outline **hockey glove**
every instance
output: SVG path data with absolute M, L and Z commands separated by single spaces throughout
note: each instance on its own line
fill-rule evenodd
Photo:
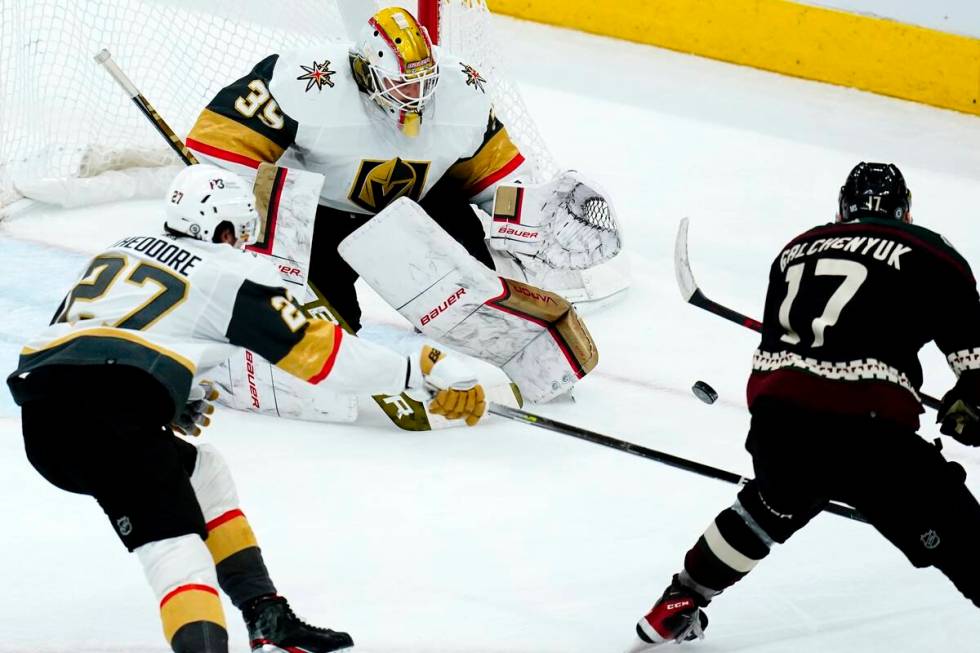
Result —
M 490 247 L 516 256 L 522 263 L 564 270 L 580 270 L 594 267 L 616 256 L 622 248 L 622 233 L 607 195 L 576 171 L 564 171 L 549 182 L 537 185 L 500 184 L 495 191 L 493 214 L 490 226 Z
M 210 425 L 210 416 L 214 411 L 213 401 L 220 395 L 211 381 L 202 381 L 191 389 L 188 399 L 181 412 L 171 425 L 174 430 L 182 434 L 192 436 L 199 436 L 203 428 Z
M 974 401 L 967 397 L 958 384 L 953 389 L 946 393 L 937 414 L 937 422 L 941 423 L 940 433 L 948 435 L 962 443 L 971 446 L 980 446 L 980 406 Z
M 422 347 L 420 353 L 412 356 L 410 369 L 409 390 L 424 389 L 432 393 L 428 408 L 431 413 L 444 416 L 448 419 L 464 419 L 468 426 L 474 426 L 486 411 L 485 393 L 472 371 L 457 359 L 448 357 L 438 350 L 427 345 Z

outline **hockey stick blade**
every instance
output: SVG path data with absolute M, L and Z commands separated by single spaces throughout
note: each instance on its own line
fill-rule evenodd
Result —
M 689 218 L 685 217 L 681 220 L 675 244 L 675 271 L 681 293 L 686 302 L 757 332 L 762 333 L 762 323 L 754 319 L 720 304 L 706 297 L 695 281 L 689 260 L 688 251 L 688 238 Z M 941 405 L 941 400 L 919 391 L 920 400 L 925 406 L 938 410 Z
M 685 217 L 681 220 L 675 244 L 675 271 L 680 291 L 685 301 L 734 322 L 758 332 L 762 332 L 762 324 L 758 321 L 730 309 L 711 300 L 705 296 L 698 286 L 691 270 L 688 252 L 688 236 L 689 218 Z
M 688 238 L 689 218 L 685 217 L 680 222 L 675 244 L 675 270 L 678 286 L 685 302 L 690 302 L 693 296 L 698 290 L 690 266 L 687 243 Z
M 495 415 L 541 428 L 648 459 L 689 472 L 743 486 L 749 479 L 729 471 L 608 436 L 586 429 L 514 408 L 491 403 L 488 407 L 488 412 Z M 831 501 L 824 509 L 825 511 L 857 521 L 867 521 L 858 511 L 849 506 Z

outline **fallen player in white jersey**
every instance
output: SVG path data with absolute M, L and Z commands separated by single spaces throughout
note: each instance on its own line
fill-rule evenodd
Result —
M 166 233 L 123 238 L 93 258 L 61 303 L 50 326 L 33 336 L 21 352 L 18 368 L 6 379 L 15 400 L 21 406 L 25 448 L 29 461 L 49 482 L 67 491 L 94 496 L 125 546 L 138 556 L 158 601 L 165 635 L 174 652 L 228 653 L 227 632 L 218 586 L 244 614 L 253 651 L 296 650 L 325 653 L 353 646 L 349 634 L 309 626 L 297 619 L 272 582 L 254 534 L 240 508 L 234 482 L 220 454 L 210 445 L 195 446 L 174 436 L 173 429 L 195 435 L 207 422 L 215 392 L 207 377 L 219 363 L 245 348 L 306 383 L 354 393 L 410 391 L 430 405 L 430 411 L 474 425 L 486 410 L 482 388 L 466 365 L 427 346 L 407 357 L 361 339 L 324 320 L 310 320 L 285 289 L 275 268 L 266 259 L 229 245 L 254 242 L 259 221 L 250 187 L 236 175 L 210 165 L 188 167 L 178 176 L 167 196 Z

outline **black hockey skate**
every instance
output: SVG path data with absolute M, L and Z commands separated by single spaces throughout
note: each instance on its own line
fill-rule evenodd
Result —
M 639 621 L 636 627 L 637 639 L 627 653 L 643 653 L 670 642 L 683 642 L 703 638 L 703 631 L 709 622 L 707 616 L 701 608 L 706 606 L 708 602 L 697 593 L 682 585 L 675 576 L 671 584 L 646 616 Z
M 349 634 L 328 629 L 315 627 L 305 623 L 296 617 L 285 598 L 278 596 L 265 596 L 254 600 L 243 609 L 243 613 L 249 633 L 251 652 L 256 653 L 326 653 L 352 648 L 353 642 Z

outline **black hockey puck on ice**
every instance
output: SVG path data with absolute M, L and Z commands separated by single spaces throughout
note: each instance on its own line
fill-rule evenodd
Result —
M 697 398 L 707 404 L 712 404 L 717 400 L 718 396 L 717 392 L 709 385 L 706 382 L 698 380 L 692 387 L 692 391 Z

